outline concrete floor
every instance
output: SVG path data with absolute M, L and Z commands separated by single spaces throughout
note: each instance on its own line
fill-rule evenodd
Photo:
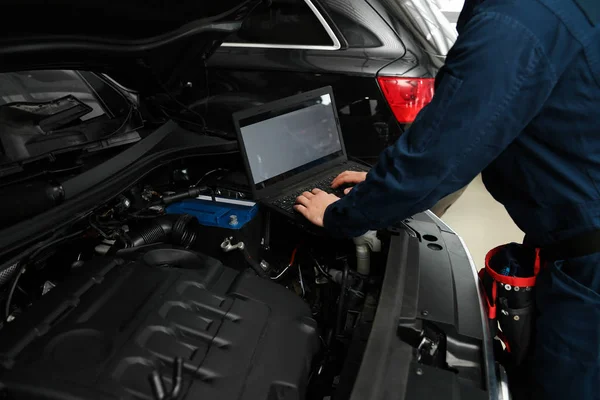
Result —
M 486 254 L 489 250 L 501 244 L 512 242 L 521 242 L 524 235 L 512 221 L 503 206 L 494 200 L 485 188 L 479 175 L 469 186 L 460 198 L 450 208 L 442 218 L 454 231 L 463 238 L 478 268 L 483 268 Z

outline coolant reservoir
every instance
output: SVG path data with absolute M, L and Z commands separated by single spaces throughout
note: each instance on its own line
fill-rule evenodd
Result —
M 365 276 L 370 274 L 370 252 L 381 252 L 381 241 L 377 237 L 377 231 L 369 231 L 361 236 L 354 238 L 354 242 L 356 246 L 356 250 L 357 272 Z

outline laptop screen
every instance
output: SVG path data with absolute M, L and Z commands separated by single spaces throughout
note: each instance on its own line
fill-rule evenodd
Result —
M 330 92 L 309 98 L 285 108 L 280 108 L 239 120 L 241 137 L 248 161 L 252 181 L 258 190 L 266 188 L 270 185 L 343 155 L 343 149 L 338 128 L 334 107 Z

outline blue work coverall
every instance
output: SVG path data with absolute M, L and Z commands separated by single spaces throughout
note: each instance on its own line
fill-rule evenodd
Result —
M 384 151 L 364 182 L 358 184 L 350 194 L 327 208 L 324 218 L 325 228 L 336 236 L 357 236 L 369 229 L 384 228 L 431 207 L 441 198 L 463 187 L 482 171 L 485 185 L 495 199 L 504 205 L 515 222 L 526 234 L 526 242 L 538 246 L 545 246 L 600 227 L 600 27 L 600 7 L 595 0 L 467 0 L 458 24 L 459 36 L 437 77 L 434 99 L 421 112 L 412 126 L 395 144 Z M 539 399 L 600 399 L 600 253 L 552 263 L 539 275 L 537 286 L 539 312 L 533 371 Z M 480 228 L 494 230 L 494 225 Z

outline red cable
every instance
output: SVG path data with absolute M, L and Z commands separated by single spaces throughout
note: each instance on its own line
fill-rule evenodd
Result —
M 295 248 L 292 253 L 291 256 L 290 263 L 289 261 L 289 266 L 292 266 L 294 264 L 296 255 L 298 248 Z

